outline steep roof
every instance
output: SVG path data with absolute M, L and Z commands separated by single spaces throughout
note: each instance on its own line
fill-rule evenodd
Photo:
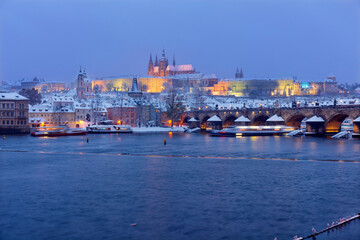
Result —
M 282 122 L 285 120 L 280 116 L 279 116 L 276 114 L 272 116 L 268 119 L 265 121 L 274 122 Z
M 360 117 L 359 117 L 357 118 L 352 122 L 360 122 Z
M 178 65 L 174 66 L 172 65 L 168 65 L 166 69 L 168 71 L 194 71 L 194 69 L 192 65 L 193 64 L 185 64 L 183 65 Z
M 305 121 L 308 122 L 325 122 L 324 119 L 315 115 L 314 116 L 307 120 Z
M 192 117 L 189 121 L 188 119 L 188 122 L 199 122 L 199 120 L 198 120 L 193 117 L 193 119 Z
M 13 92 L 11 93 L 0 93 L 0 99 L 3 100 L 27 100 L 29 99 L 23 96 L 18 94 L 18 93 Z
M 243 116 L 241 116 L 234 121 L 235 122 L 250 122 L 250 120 L 242 115 Z
M 207 122 L 221 122 L 222 120 L 216 115 L 214 115 L 214 116 L 208 119 Z

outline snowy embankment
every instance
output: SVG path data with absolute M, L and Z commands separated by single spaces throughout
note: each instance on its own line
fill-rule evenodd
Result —
M 185 130 L 185 128 L 183 127 L 172 127 L 174 128 L 166 127 L 133 127 L 132 129 L 134 134 L 135 133 L 154 133 L 171 132 L 184 132 Z

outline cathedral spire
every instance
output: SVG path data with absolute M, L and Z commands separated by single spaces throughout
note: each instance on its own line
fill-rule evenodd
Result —
M 173 65 L 175 68 L 175 54 L 173 57 Z
M 80 65 L 80 71 L 78 72 L 82 73 L 82 70 Z
M 150 52 L 149 66 L 151 64 L 152 66 L 153 63 L 152 58 L 152 54 Z
M 243 78 L 243 71 L 241 67 L 240 74 L 240 78 Z
M 155 62 L 155 66 L 158 66 L 158 62 L 157 53 L 156 55 Z
M 150 57 L 148 67 L 148 75 L 153 75 L 154 73 L 154 68 L 152 58 L 152 56 L 150 52 Z

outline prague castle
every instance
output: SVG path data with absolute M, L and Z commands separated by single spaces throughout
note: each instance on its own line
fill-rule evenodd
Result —
M 172 65 L 168 65 L 168 60 L 165 55 L 165 51 L 163 49 L 161 58 L 158 61 L 157 54 L 155 58 L 155 63 L 153 63 L 152 56 L 150 53 L 150 57 L 148 67 L 148 75 L 154 76 L 158 77 L 158 76 L 162 77 L 172 75 L 186 74 L 190 74 L 195 73 L 195 70 L 191 64 L 180 65 L 176 65 L 175 62 L 175 58 L 174 56 Z

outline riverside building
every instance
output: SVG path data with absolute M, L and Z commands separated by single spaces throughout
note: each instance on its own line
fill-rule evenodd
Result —
M 29 99 L 22 96 L 17 93 L 0 93 L 0 134 L 26 134 L 30 132 L 30 129 L 27 122 L 28 118 Z

